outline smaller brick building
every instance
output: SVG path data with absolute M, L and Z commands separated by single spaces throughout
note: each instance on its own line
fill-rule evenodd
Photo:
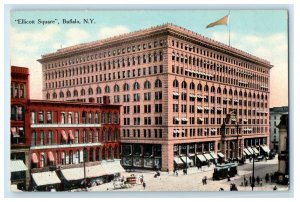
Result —
M 12 69 L 11 133 L 11 154 L 12 164 L 17 165 L 17 160 L 22 160 L 27 168 L 27 179 L 23 175 L 22 182 L 26 184 L 26 190 L 36 187 L 39 190 L 48 190 L 53 187 L 60 189 L 70 188 L 74 183 L 82 181 L 84 178 L 90 179 L 102 176 L 109 176 L 124 170 L 120 165 L 119 155 L 120 153 L 120 105 L 110 105 L 107 101 L 103 104 L 74 102 L 67 102 L 44 100 L 31 100 L 24 95 L 29 95 L 28 83 L 29 75 L 28 69 L 17 67 Z M 16 76 L 21 77 L 23 82 L 17 82 Z M 22 73 L 21 75 L 13 73 L 17 71 Z M 104 96 L 104 100 L 108 101 Z

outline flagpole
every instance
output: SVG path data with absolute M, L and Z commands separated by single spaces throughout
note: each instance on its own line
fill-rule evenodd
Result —
M 229 36 L 229 47 L 231 44 L 230 43 L 230 11 L 229 9 L 228 17 L 229 19 L 228 20 L 229 22 L 228 22 Z

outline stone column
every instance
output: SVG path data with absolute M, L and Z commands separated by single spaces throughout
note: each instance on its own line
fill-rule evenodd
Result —
M 285 114 L 281 116 L 281 120 L 277 128 L 279 128 L 279 146 L 278 155 L 279 153 L 278 159 L 279 157 L 278 172 L 281 174 L 289 174 L 287 173 L 288 159 L 288 116 L 289 115 Z
M 170 172 L 171 171 L 174 169 L 174 161 L 173 148 L 173 144 L 164 143 L 166 144 L 162 144 L 162 171 L 166 171 L 168 168 Z

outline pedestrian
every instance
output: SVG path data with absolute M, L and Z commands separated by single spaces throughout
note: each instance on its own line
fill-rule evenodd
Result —
M 252 184 L 252 177 L 250 175 L 249 180 L 250 184 Z
M 267 173 L 265 177 L 265 180 L 267 184 L 269 181 L 269 174 Z
M 260 180 L 260 177 L 258 175 L 256 179 L 257 184 L 259 184 Z
M 277 190 L 277 186 L 276 185 L 273 187 L 273 191 L 276 191 Z
M 249 186 L 248 185 L 248 181 L 246 179 L 245 183 L 245 187 Z
M 177 170 L 173 169 L 173 175 L 175 175 L 175 171 Z
M 224 189 L 222 187 L 218 190 L 220 191 L 224 191 Z
M 176 170 L 175 174 L 176 172 L 176 176 L 178 176 L 178 172 Z
M 169 176 L 169 169 L 167 169 L 167 172 Z
M 227 177 L 227 181 L 231 181 L 230 176 L 229 174 Z
M 207 183 L 207 176 L 204 177 L 205 183 L 206 185 Z
M 249 158 L 250 164 L 252 160 L 252 157 Z
M 146 184 L 147 183 L 143 182 L 143 187 L 145 191 L 146 185 Z

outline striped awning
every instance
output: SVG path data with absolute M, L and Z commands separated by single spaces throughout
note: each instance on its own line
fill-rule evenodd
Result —
M 247 150 L 252 154 L 254 154 L 254 151 L 250 148 L 252 147 L 248 147 Z
M 189 157 L 183 156 L 184 157 L 180 157 L 183 162 L 189 164 L 189 163 L 193 163 L 193 162 Z
M 225 157 L 223 153 L 219 152 L 218 151 L 217 155 L 222 158 L 224 158 Z
M 174 161 L 177 165 L 182 164 L 183 164 L 182 160 L 178 157 L 174 157 Z
M 207 160 L 212 160 L 213 159 L 211 155 L 209 153 L 205 153 L 204 156 Z
M 252 147 L 252 150 L 256 153 L 254 154 L 259 154 L 259 151 L 254 147 Z
M 13 172 L 25 171 L 28 170 L 28 169 L 22 160 L 11 160 L 10 163 L 10 171 Z
M 49 161 L 55 162 L 54 161 L 54 156 L 52 152 L 53 151 L 49 151 L 47 152 Z
M 61 130 L 61 134 L 64 140 L 67 141 L 68 139 L 66 132 L 63 130 Z
M 69 138 L 72 140 L 76 139 L 75 138 L 72 130 L 69 130 L 68 134 L 69 132 Z
M 251 154 L 245 147 L 243 151 L 248 155 L 251 156 Z
M 214 152 L 210 152 L 210 154 L 214 159 L 218 159 L 218 157 Z
M 198 157 L 197 158 L 202 162 L 206 162 L 206 161 L 205 157 L 201 154 L 196 156 Z
M 32 153 L 31 157 L 32 159 L 33 164 L 34 163 L 38 163 L 38 158 L 36 153 Z

